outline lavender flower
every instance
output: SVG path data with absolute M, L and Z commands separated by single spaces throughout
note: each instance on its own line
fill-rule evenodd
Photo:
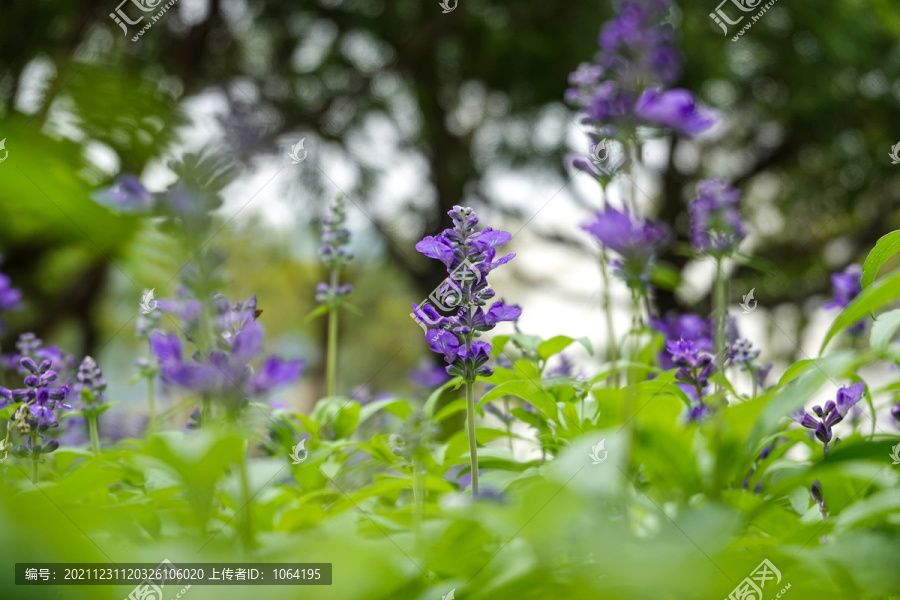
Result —
M 159 370 L 165 383 L 194 392 L 207 399 L 219 398 L 232 416 L 248 403 L 246 396 L 262 395 L 277 387 L 291 383 L 301 375 L 304 365 L 302 360 L 285 361 L 275 355 L 264 358 L 256 369 L 249 364 L 263 353 L 264 329 L 256 319 L 260 313 L 256 307 L 255 296 L 244 302 L 231 305 L 223 296 L 216 296 L 213 303 L 215 311 L 211 325 L 215 335 L 214 348 L 205 356 L 199 351 L 189 358 L 184 356 L 181 339 L 176 335 L 157 330 L 150 332 L 149 337 L 152 352 L 159 364 Z
M 739 207 L 741 200 L 740 192 L 726 183 L 724 179 L 706 179 L 697 186 L 698 195 L 690 204 L 691 226 L 690 235 L 692 243 L 697 250 L 718 257 L 729 255 L 736 250 L 740 242 L 746 235 L 746 225 L 740 213 Z
M 825 309 L 841 309 L 847 306 L 861 293 L 862 289 L 861 281 L 862 277 L 862 268 L 857 264 L 851 264 L 842 272 L 832 274 L 831 278 L 834 295 L 834 299 L 825 305 Z M 862 332 L 865 328 L 866 322 L 863 320 L 848 328 L 848 332 L 855 334 Z
M 106 404 L 106 398 L 104 394 L 107 384 L 103 376 L 102 371 L 95 360 L 87 355 L 83 360 L 78 369 L 76 376 L 77 383 L 72 387 L 76 395 L 76 407 L 86 414 L 96 413 L 100 407 Z
M 711 127 L 719 119 L 713 110 L 698 107 L 691 93 L 681 89 L 662 91 L 664 87 L 671 85 L 680 75 L 681 61 L 675 46 L 674 28 L 662 22 L 670 10 L 669 0 L 625 0 L 616 16 L 604 26 L 599 37 L 599 49 L 594 64 L 584 62 L 568 77 L 571 88 L 566 91 L 565 99 L 579 108 L 586 122 L 601 126 L 605 134 L 612 135 L 635 117 L 653 124 L 666 126 L 685 134 L 694 135 Z
M 338 299 L 346 296 L 353 290 L 351 285 L 338 285 L 336 273 L 346 267 L 353 257 L 347 247 L 350 241 L 350 230 L 345 227 L 346 217 L 344 200 L 343 196 L 338 196 L 329 206 L 328 214 L 323 221 L 323 228 L 321 236 L 321 245 L 319 249 L 319 255 L 323 263 L 328 267 L 332 274 L 332 280 L 328 283 L 318 283 L 316 300 L 325 303 L 331 303 Z
M 712 335 L 712 321 L 692 313 L 680 314 L 670 312 L 663 318 L 650 316 L 650 324 L 653 329 L 663 334 L 667 340 L 677 341 L 682 340 L 689 341 L 695 344 L 698 350 L 702 351 L 711 352 L 713 348 Z M 674 368 L 675 364 L 667 351 L 663 349 L 659 356 L 661 366 L 666 370 Z
M 681 339 L 677 341 L 670 340 L 666 342 L 666 347 L 671 356 L 674 363 L 679 367 L 675 375 L 676 380 L 688 386 L 686 390 L 696 403 L 692 408 L 689 415 L 689 420 L 696 420 L 708 417 L 709 411 L 703 402 L 704 394 L 709 384 L 709 378 L 714 368 L 713 359 L 711 355 L 702 352 L 696 342 Z
M 648 284 L 652 262 L 657 252 L 669 242 L 671 236 L 668 228 L 662 223 L 632 217 L 627 209 L 620 211 L 608 205 L 604 210 L 596 213 L 593 220 L 582 225 L 582 229 L 588 232 L 602 245 L 618 254 L 622 258 L 615 263 L 616 274 L 632 287 L 643 288 Z
M 493 372 L 486 365 L 491 347 L 489 343 L 474 340 L 483 333 L 489 331 L 502 321 L 513 321 L 521 316 L 521 309 L 514 305 L 505 305 L 502 300 L 493 303 L 486 312 L 483 308 L 496 294 L 488 285 L 487 277 L 490 272 L 512 259 L 515 255 L 511 253 L 496 260 L 496 248 L 512 239 L 509 233 L 488 228 L 481 231 L 474 230 L 478 220 L 472 208 L 456 206 L 448 212 L 455 226 L 436 236 L 427 236 L 416 245 L 416 249 L 424 255 L 442 261 L 451 277 L 442 285 L 442 298 L 455 293 L 453 305 L 458 307 L 456 316 L 444 317 L 431 305 L 419 306 L 413 303 L 413 313 L 416 318 L 434 327 L 425 334 L 431 350 L 443 355 L 448 365 L 447 372 L 471 382 L 479 375 L 489 375 Z
M 833 427 L 844 419 L 853 407 L 862 397 L 865 391 L 865 385 L 862 381 L 848 386 L 841 387 L 838 391 L 835 402 L 830 400 L 825 404 L 824 408 L 817 405 L 812 408 L 815 418 L 801 408 L 791 415 L 791 419 L 803 426 L 814 431 L 814 435 L 823 445 L 823 452 L 827 452 L 833 437 Z
M 660 23 L 669 11 L 669 1 L 642 2 L 633 0 L 626 0 L 614 18 L 605 24 L 598 39 L 599 49 L 594 64 L 584 62 L 569 77 L 570 87 L 565 96 L 567 101 L 579 106 L 588 121 L 600 124 L 619 121 L 632 113 L 635 101 L 644 85 L 668 85 L 680 74 L 680 59 L 674 44 L 674 31 L 669 25 Z
M 20 402 L 24 403 L 15 411 L 11 419 L 20 433 L 25 436 L 25 444 L 16 446 L 12 450 L 15 455 L 21 457 L 31 457 L 34 465 L 32 479 L 34 483 L 37 479 L 37 464 L 40 456 L 55 451 L 59 446 L 59 441 L 55 439 L 44 440 L 44 435 L 49 429 L 58 427 L 58 420 L 54 411 L 73 408 L 63 402 L 70 390 L 67 386 L 51 388 L 51 384 L 58 379 L 58 374 L 50 368 L 50 360 L 45 360 L 38 364 L 28 356 L 20 358 L 20 364 L 29 374 L 24 377 L 24 388 L 10 390 L 0 387 L 0 409 L 11 403 Z
M 657 125 L 664 126 L 687 135 L 696 135 L 712 127 L 719 119 L 718 113 L 711 109 L 698 106 L 691 91 L 683 89 L 674 89 L 665 91 L 655 88 L 646 89 L 637 102 L 635 111 L 639 119 Z

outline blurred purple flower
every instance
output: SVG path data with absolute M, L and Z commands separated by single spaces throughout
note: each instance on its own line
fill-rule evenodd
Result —
M 112 186 L 99 190 L 91 196 L 98 204 L 122 213 L 131 214 L 149 214 L 155 206 L 157 201 L 154 195 L 146 190 L 138 178 L 132 175 L 123 175 L 118 177 Z
M 681 133 L 688 135 L 696 135 L 712 127 L 719 119 L 718 112 L 708 108 L 698 106 L 690 91 L 683 89 L 675 89 L 664 91 L 652 88 L 644 91 L 638 100 L 635 109 L 637 117 L 645 121 L 658 125 L 669 127 Z
M 824 305 L 826 309 L 842 309 L 849 305 L 862 291 L 862 268 L 857 264 L 851 264 L 842 272 L 832 274 L 831 278 L 834 295 L 834 299 Z M 847 331 L 853 334 L 858 334 L 865 330 L 866 324 L 866 320 L 862 320 L 847 329 Z
M 435 388 L 449 381 L 450 377 L 444 368 L 429 361 L 423 361 L 409 374 L 408 378 L 411 383 L 426 388 Z
M 671 240 L 671 233 L 666 225 L 659 222 L 632 217 L 627 209 L 620 211 L 607 205 L 604 210 L 596 212 L 592 220 L 582 225 L 582 229 L 591 234 L 601 245 L 617 253 L 622 259 L 616 263 L 616 274 L 631 286 L 642 287 L 648 284 L 653 260 L 657 252 Z
M 717 256 L 725 256 L 736 250 L 740 242 L 746 235 L 746 226 L 739 209 L 741 194 L 738 190 L 728 185 L 724 179 L 708 179 L 700 182 L 697 188 L 697 197 L 691 201 L 689 208 L 691 219 L 690 235 L 692 244 L 698 251 Z

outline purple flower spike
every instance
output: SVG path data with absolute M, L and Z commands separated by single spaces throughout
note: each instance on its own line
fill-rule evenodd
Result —
M 511 260 L 515 255 L 509 254 L 497 259 L 497 247 L 510 241 L 511 235 L 507 232 L 486 228 L 480 231 L 474 230 L 479 220 L 471 208 L 456 206 L 448 213 L 453 223 L 453 228 L 444 230 L 440 235 L 426 237 L 415 246 L 417 250 L 428 257 L 441 261 L 447 269 L 449 275 L 432 296 L 440 297 L 439 307 L 446 311 L 455 310 L 455 316 L 442 316 L 434 306 L 413 304 L 413 317 L 427 327 L 426 339 L 432 351 L 444 355 L 448 374 L 474 381 L 477 376 L 491 374 L 492 370 L 486 366 L 489 357 L 490 345 L 475 339 L 485 332 L 490 331 L 500 322 L 517 320 L 522 313 L 518 306 L 505 304 L 501 299 L 487 307 L 487 303 L 495 296 L 495 291 L 488 286 L 487 277 L 493 270 Z
M 746 226 L 739 209 L 741 198 L 740 192 L 726 183 L 724 179 L 709 179 L 701 182 L 697 189 L 698 196 L 690 203 L 691 228 L 690 235 L 692 244 L 698 251 L 715 256 L 726 256 L 735 251 L 741 241 L 746 235 Z

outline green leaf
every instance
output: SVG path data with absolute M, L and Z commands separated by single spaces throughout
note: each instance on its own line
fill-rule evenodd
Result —
M 900 327 L 900 309 L 896 309 L 882 314 L 878 317 L 872 327 L 870 338 L 870 347 L 877 352 L 886 350 L 888 346 Z
M 494 388 L 484 395 L 478 403 L 478 407 L 490 401 L 509 395 L 518 397 L 528 402 L 549 416 L 555 418 L 557 417 L 557 406 L 552 395 L 542 388 L 537 382 L 533 381 L 518 380 L 504 383 Z
M 313 320 L 318 317 L 328 313 L 329 307 L 323 304 L 319 306 L 308 314 L 305 318 L 305 322 L 309 322 Z
M 900 294 L 900 269 L 880 281 L 879 285 L 866 288 L 840 313 L 826 335 L 819 351 L 820 355 L 829 342 L 837 333 L 861 320 L 871 313 L 895 300 Z
M 892 256 L 900 252 L 900 230 L 890 233 L 880 238 L 868 255 L 863 266 L 862 283 L 863 289 L 871 286 L 874 282 L 877 274 L 881 266 Z
M 588 350 L 589 354 L 593 355 L 593 349 L 588 337 L 583 337 L 576 339 L 563 335 L 559 335 L 538 344 L 537 349 L 540 358 L 544 360 L 560 352 L 576 341 L 582 345 Z
M 393 414 L 403 419 L 407 417 L 413 410 L 405 400 L 394 398 L 388 398 L 381 400 L 375 401 L 365 405 L 360 409 L 359 418 L 360 423 L 364 422 L 378 411 L 384 410 Z
M 444 392 L 445 391 L 452 386 L 456 387 L 462 383 L 462 381 L 459 377 L 455 377 L 441 386 L 434 390 L 425 403 L 423 410 L 427 416 L 433 416 L 437 403 Z

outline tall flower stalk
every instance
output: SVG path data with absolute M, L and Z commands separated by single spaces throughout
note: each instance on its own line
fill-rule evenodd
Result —
M 316 299 L 323 305 L 319 308 L 326 310 L 328 314 L 327 353 L 326 360 L 326 396 L 335 395 L 337 372 L 338 318 L 338 311 L 346 302 L 346 298 L 352 291 L 352 286 L 339 284 L 340 274 L 354 256 L 347 248 L 350 241 L 350 231 L 344 225 L 346 218 L 344 196 L 339 196 L 330 204 L 328 214 L 324 220 L 319 253 L 322 261 L 329 269 L 329 283 L 320 283 L 317 287 Z M 320 311 L 314 311 L 313 316 L 320 314 Z
M 728 291 L 725 270 L 725 262 L 737 249 L 741 241 L 746 235 L 746 225 L 740 213 L 741 193 L 736 189 L 728 185 L 724 179 L 706 179 L 698 185 L 696 198 L 691 201 L 689 208 L 691 223 L 690 235 L 692 244 L 696 250 L 714 259 L 716 267 L 713 295 L 714 321 L 714 349 L 716 360 L 716 372 L 723 375 L 726 357 L 726 330 Z
M 495 260 L 498 247 L 512 239 L 509 233 L 486 228 L 478 232 L 475 228 L 479 220 L 471 208 L 456 206 L 448 213 L 454 226 L 437 236 L 427 236 L 415 246 L 419 252 L 444 264 L 449 276 L 435 291 L 445 306 L 456 310 L 455 316 L 443 316 L 431 305 L 425 304 L 421 307 L 413 303 L 413 313 L 417 320 L 430 326 L 425 336 L 431 350 L 443 355 L 449 375 L 462 379 L 466 393 L 467 436 L 469 446 L 473 496 L 478 496 L 478 468 L 475 414 L 474 384 L 478 376 L 489 376 L 493 371 L 486 365 L 492 345 L 477 338 L 503 321 L 515 321 L 521 314 L 521 308 L 498 300 L 485 310 L 488 301 L 496 295 L 486 282 L 490 272 L 514 258 L 515 254 L 509 254 Z
M 77 382 L 74 387 L 76 395 L 76 405 L 88 423 L 91 444 L 95 457 L 100 455 L 98 416 L 108 408 L 104 394 L 107 385 L 102 375 L 102 371 L 92 357 L 86 356 L 79 367 L 76 376 Z

